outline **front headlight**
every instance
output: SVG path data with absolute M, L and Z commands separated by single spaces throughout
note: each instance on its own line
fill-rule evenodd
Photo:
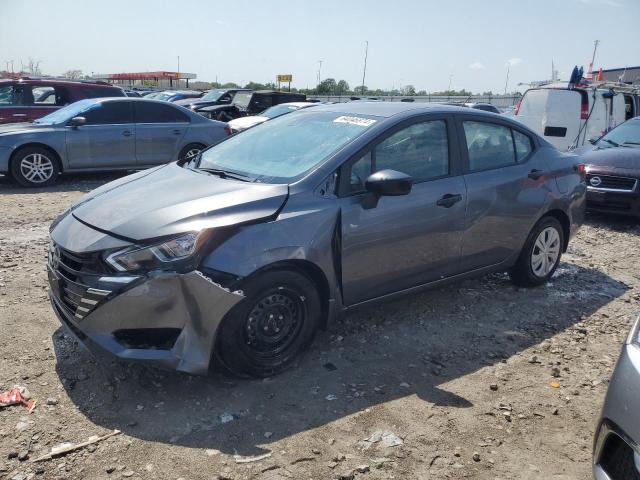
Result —
M 144 247 L 136 246 L 114 252 L 105 257 L 106 262 L 117 270 L 130 272 L 133 271 L 172 268 L 178 262 L 185 261 L 193 256 L 204 241 L 206 236 L 204 232 L 196 233 L 191 232 L 155 245 Z

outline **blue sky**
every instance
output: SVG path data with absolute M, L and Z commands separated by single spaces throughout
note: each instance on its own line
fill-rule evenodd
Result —
M 155 70 L 176 70 L 178 54 L 182 71 L 196 73 L 201 80 L 233 81 L 240 83 L 273 81 L 277 73 L 293 73 L 295 87 L 315 86 L 319 60 L 323 60 L 321 76 L 347 80 L 352 87 L 361 83 L 365 40 L 370 41 L 366 84 L 370 87 L 391 88 L 409 84 L 428 91 L 447 89 L 450 79 L 452 88 L 500 92 L 504 89 L 507 62 L 511 62 L 510 90 L 517 89 L 517 83 L 550 78 L 551 58 L 565 80 L 574 64 L 589 64 L 595 38 L 601 41 L 595 64 L 607 68 L 640 65 L 640 0 L 487 0 L 477 1 L 361 0 L 287 1 L 143 0 L 0 0 L 2 23 L 0 30 L 0 69 L 4 69 L 6 61 L 13 60 L 16 67 L 31 58 L 41 61 L 41 69 L 48 74 L 60 74 L 69 69 L 100 73 Z

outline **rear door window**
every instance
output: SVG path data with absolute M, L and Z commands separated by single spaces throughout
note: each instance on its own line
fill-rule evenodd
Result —
M 467 145 L 470 171 L 479 171 L 502 167 L 516 164 L 514 145 L 510 128 L 505 126 L 485 122 L 469 121 L 464 121 L 463 126 Z
M 135 115 L 136 123 L 188 123 L 190 120 L 188 116 L 177 108 L 170 105 L 153 102 L 139 101 L 141 102 L 135 102 Z
M 516 130 L 512 130 L 514 143 L 516 154 L 516 161 L 519 162 L 523 161 L 532 151 L 533 149 L 531 138 L 527 135 L 520 132 Z
M 131 102 L 121 101 L 111 101 L 113 102 L 108 102 L 96 104 L 87 111 L 83 112 L 81 116 L 86 117 L 86 125 L 96 125 L 119 124 L 123 124 L 132 123 L 133 119 Z

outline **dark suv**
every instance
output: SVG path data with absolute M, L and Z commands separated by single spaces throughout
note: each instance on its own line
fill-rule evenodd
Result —
M 77 101 L 90 98 L 115 97 L 122 97 L 126 95 L 122 89 L 104 82 L 94 81 L 39 79 L 22 78 L 14 80 L 0 80 L 0 124 L 19 122 L 29 122 L 47 115 L 64 106 Z
M 275 105 L 291 102 L 302 102 L 306 101 L 306 95 L 304 94 L 266 90 L 260 91 L 240 91 L 236 93 L 230 105 L 220 105 L 202 108 L 197 110 L 198 113 L 210 119 L 228 122 L 233 119 L 241 117 L 255 115 Z
M 188 98 L 176 101 L 175 103 L 197 112 L 202 108 L 219 105 L 230 105 L 235 95 L 239 92 L 253 92 L 249 89 L 213 89 L 208 92 L 199 98 Z

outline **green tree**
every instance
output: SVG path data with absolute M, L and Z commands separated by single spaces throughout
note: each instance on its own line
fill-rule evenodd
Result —
M 409 96 L 414 96 L 416 95 L 416 91 L 414 86 L 412 85 L 407 85 L 403 87 L 402 86 L 401 93 L 402 95 Z
M 336 94 L 340 95 L 344 95 L 348 93 L 350 89 L 349 83 L 344 80 L 340 80 L 337 82 L 336 89 Z
M 320 83 L 316 88 L 317 94 L 322 95 L 328 95 L 335 94 L 337 86 L 336 80 L 332 78 L 327 78 Z
M 354 93 L 357 95 L 367 95 L 369 91 L 368 88 L 369 87 L 364 86 L 360 85 L 362 86 L 359 86 L 354 89 Z
M 237 84 L 233 82 L 228 82 L 221 85 L 221 88 L 240 88 L 240 85 Z
M 64 77 L 72 79 L 78 79 L 83 77 L 83 73 L 82 70 L 67 70 L 63 75 Z

